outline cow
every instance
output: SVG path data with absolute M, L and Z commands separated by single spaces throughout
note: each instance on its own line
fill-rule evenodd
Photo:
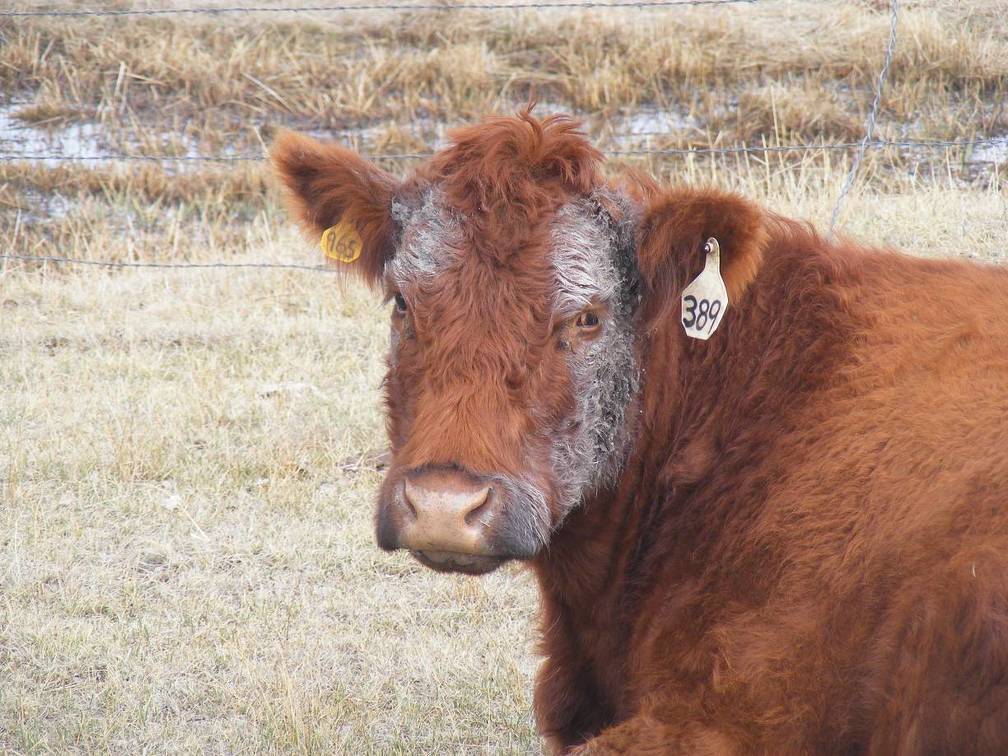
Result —
M 826 238 L 813 229 L 717 188 L 663 187 L 640 173 L 607 178 L 603 158 L 569 116 L 535 117 L 529 110 L 456 129 L 445 147 L 400 179 L 338 145 L 287 132 L 277 135 L 271 157 L 295 218 L 344 269 L 383 293 L 391 311 L 385 397 L 391 458 L 374 514 L 377 543 L 384 550 L 404 549 L 433 570 L 479 575 L 517 559 L 534 571 L 541 594 L 541 664 L 535 683 L 534 714 L 549 751 L 562 754 L 869 754 L 1008 753 L 1008 270 L 959 260 L 930 260 Z

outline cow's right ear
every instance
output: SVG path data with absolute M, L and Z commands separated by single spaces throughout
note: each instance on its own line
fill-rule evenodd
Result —
M 386 262 L 393 253 L 395 229 L 391 211 L 392 200 L 398 184 L 394 177 L 351 151 L 333 143 L 326 143 L 293 132 L 283 131 L 276 138 L 271 150 L 271 161 L 275 172 L 287 191 L 289 211 L 313 240 L 319 240 L 327 229 L 339 226 L 339 233 L 350 239 L 350 253 L 336 257 L 340 265 L 361 275 L 372 286 L 380 281 Z M 359 239 L 359 253 L 355 247 Z

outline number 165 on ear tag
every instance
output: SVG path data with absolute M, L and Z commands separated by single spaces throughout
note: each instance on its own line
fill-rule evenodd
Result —
M 709 238 L 705 246 L 706 260 L 704 269 L 684 290 L 682 296 L 682 323 L 687 335 L 695 339 L 707 340 L 713 334 L 720 324 L 728 305 L 728 297 L 726 288 L 720 272 L 720 249 L 716 238 Z
M 361 238 L 352 224 L 346 220 L 341 220 L 337 225 L 327 228 L 323 233 L 320 240 L 320 246 L 326 258 L 347 264 L 354 262 L 360 256 L 362 247 Z

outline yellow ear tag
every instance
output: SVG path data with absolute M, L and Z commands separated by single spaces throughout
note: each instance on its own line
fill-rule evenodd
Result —
M 361 253 L 362 247 L 362 242 L 358 233 L 351 223 L 342 219 L 338 224 L 327 229 L 323 232 L 320 242 L 320 246 L 326 258 L 348 264 L 357 260 Z

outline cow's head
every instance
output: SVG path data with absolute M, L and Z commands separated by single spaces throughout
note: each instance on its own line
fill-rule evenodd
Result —
M 315 239 L 336 224 L 351 237 L 342 265 L 382 291 L 390 305 L 390 345 L 385 388 L 392 461 L 379 498 L 376 519 L 378 545 L 386 549 L 406 548 L 432 569 L 482 574 L 506 560 L 533 558 L 586 493 L 612 485 L 632 447 L 642 378 L 641 337 L 645 309 L 651 320 L 669 309 L 667 291 L 702 267 L 701 246 L 710 228 L 687 207 L 647 190 L 625 193 L 605 184 L 600 174 L 601 157 L 567 118 L 553 116 L 540 122 L 526 113 L 514 118 L 494 118 L 452 133 L 452 144 L 401 182 L 345 148 L 289 133 L 279 136 L 273 150 L 274 167 L 289 193 L 293 213 Z M 754 273 L 761 238 L 746 255 L 729 255 L 725 278 L 736 294 Z M 744 222 L 756 222 L 751 206 L 719 194 L 745 212 Z M 644 237 L 652 238 L 667 251 L 651 251 Z

